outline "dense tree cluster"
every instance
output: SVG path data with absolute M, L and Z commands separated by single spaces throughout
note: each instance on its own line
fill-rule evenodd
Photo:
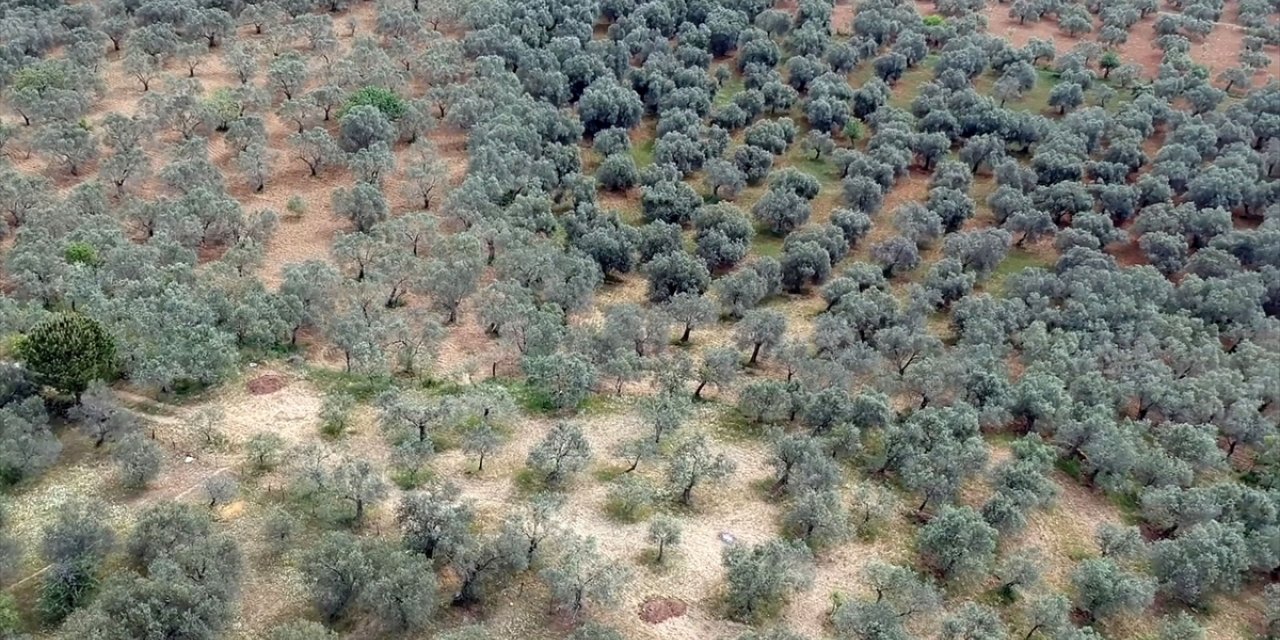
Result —
M 1280 383 L 1280 82 L 1261 83 L 1280 41 L 1275 2 L 1244 0 L 1233 13 L 1244 33 L 1238 63 L 1212 75 L 1190 53 L 1225 17 L 1222 1 L 1010 2 L 1000 8 L 1019 22 L 1053 21 L 1074 48 L 1033 37 L 1022 47 L 986 31 L 982 0 L 938 0 L 928 17 L 904 0 L 860 0 L 848 24 L 836 24 L 833 3 L 708 0 L 379 0 L 368 33 L 358 30 L 346 0 L 0 2 L 0 204 L 6 243 L 0 321 L 12 363 L 0 367 L 0 489 L 24 490 L 59 461 L 65 423 L 112 459 L 120 486 L 141 491 L 160 474 L 165 450 L 109 384 L 173 395 L 219 384 L 250 359 L 325 351 L 349 380 L 388 390 L 371 401 L 389 456 L 333 455 L 325 444 L 289 445 L 267 426 L 241 444 L 245 467 L 199 484 L 206 509 L 169 502 L 145 507 L 128 530 L 103 522 L 98 502 L 68 502 L 30 550 L 13 541 L 0 511 L 0 584 L 10 581 L 26 553 L 48 566 L 36 585 L 39 622 L 69 638 L 216 638 L 231 623 L 244 562 L 237 543 L 211 516 L 240 494 L 238 481 L 280 472 L 283 491 L 265 525 L 266 545 L 304 584 L 315 619 L 274 629 L 274 640 L 335 637 L 333 629 L 435 634 L 444 606 L 490 606 L 507 586 L 532 580 L 579 639 L 620 637 L 587 617 L 613 604 L 634 576 L 596 540 L 571 531 L 562 504 L 578 484 L 605 481 L 609 516 L 643 526 L 655 569 L 683 556 L 681 518 L 713 504 L 743 464 L 766 459 L 779 537 L 724 546 L 723 614 L 751 625 L 766 621 L 814 582 L 815 560 L 853 538 L 908 532 L 910 554 L 868 562 L 829 608 L 829 629 L 840 639 L 899 640 L 936 626 L 942 638 L 1096 638 L 1118 619 L 1168 609 L 1159 637 L 1198 637 L 1196 614 L 1247 588 L 1268 599 L 1263 635 L 1280 633 Z M 1035 549 L 1018 549 L 1018 534 L 1054 504 L 1065 481 L 1132 508 L 1133 527 L 1102 526 L 1088 552 L 1048 586 Z M 512 469 L 522 507 L 495 519 L 432 468 L 438 451 L 457 447 L 477 473 L 492 472 L 522 429 L 538 429 Z M 308 205 L 335 217 L 331 252 L 261 274 L 269 247 L 288 242 L 281 225 L 310 224 Z M 635 390 L 634 432 L 602 448 L 577 411 Z M 473 329 L 484 348 L 458 347 L 495 381 L 454 386 L 432 376 L 445 339 Z M 355 396 L 332 392 L 319 407 L 321 432 L 338 441 L 358 423 Z M 1161 57 L 1152 74 L 1119 56 L 1136 25 L 1150 23 Z M 136 109 L 108 112 L 107 64 L 135 83 Z M 443 128 L 464 136 L 465 173 L 454 173 L 431 134 Z M 725 428 L 763 437 L 762 454 L 745 461 L 716 437 Z M 196 413 L 188 426 L 208 447 L 225 446 L 218 415 Z M 384 509 L 394 513 L 391 535 L 371 533 Z M 746 637 L 794 638 L 789 630 L 760 628 Z M 287 197 L 298 180 L 323 197 Z M 550 416 L 533 427 L 518 419 L 522 410 Z M 0 637 L 8 636 L 8 603 L 0 598 Z M 967 597 L 992 585 L 998 598 Z M 227 78 L 207 73 L 213 55 Z

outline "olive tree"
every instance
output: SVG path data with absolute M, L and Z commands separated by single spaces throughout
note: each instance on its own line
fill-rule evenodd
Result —
M 781 341 L 785 333 L 787 324 L 785 316 L 780 312 L 768 309 L 753 309 L 745 313 L 735 328 L 734 337 L 739 348 L 750 348 L 750 355 L 747 362 L 748 366 L 755 365 L 762 354 L 766 354 Z
M 592 604 L 609 605 L 617 600 L 619 591 L 630 578 L 630 572 L 623 566 L 598 553 L 595 538 L 584 538 L 574 535 L 566 535 L 559 540 L 560 552 L 552 562 L 538 573 L 548 586 L 553 605 L 568 613 L 572 620 L 577 620 L 585 608 Z
M 748 623 L 769 617 L 781 607 L 789 594 L 806 589 L 812 584 L 814 569 L 812 555 L 808 548 L 798 541 L 792 542 L 773 540 L 753 547 L 737 544 L 727 546 L 722 555 L 722 563 L 725 567 L 728 586 L 726 601 L 731 617 Z
M 977 512 L 969 507 L 948 507 L 943 508 L 928 524 L 921 528 L 917 544 L 925 564 L 932 568 L 947 580 L 964 579 L 984 575 L 994 560 L 998 532 L 985 522 Z
M 656 546 L 653 562 L 657 564 L 662 564 L 668 551 L 680 544 L 682 537 L 682 530 L 678 521 L 670 516 L 663 515 L 655 518 L 650 524 L 647 535 L 648 541 Z
M 565 483 L 572 475 L 585 468 L 591 457 L 591 447 L 580 427 L 574 423 L 559 421 L 529 453 L 526 462 L 527 467 L 542 476 L 541 481 L 550 486 L 559 486 Z
M 687 506 L 692 503 L 693 491 L 698 485 L 708 481 L 714 482 L 726 478 L 736 470 L 736 463 L 723 453 L 716 453 L 711 450 L 706 435 L 699 433 L 688 438 L 677 447 L 673 453 L 667 472 L 668 486 L 680 504 Z
M 1072 574 L 1072 583 L 1076 592 L 1076 606 L 1092 620 L 1107 618 L 1124 614 L 1137 614 L 1151 605 L 1156 585 L 1153 579 L 1135 573 L 1122 567 L 1113 560 L 1106 558 L 1092 558 L 1081 561 Z

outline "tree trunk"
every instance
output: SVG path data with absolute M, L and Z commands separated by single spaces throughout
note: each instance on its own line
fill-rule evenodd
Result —
M 683 332 L 679 341 L 683 344 L 688 343 L 689 341 L 692 328 L 692 325 L 686 324 Z
M 753 349 L 750 359 L 749 358 L 748 366 L 752 366 L 756 364 L 758 357 L 760 351 L 763 343 L 756 343 Z
M 697 400 L 701 400 L 701 393 L 707 383 L 706 381 L 701 381 L 696 388 L 693 394 L 693 399 Z

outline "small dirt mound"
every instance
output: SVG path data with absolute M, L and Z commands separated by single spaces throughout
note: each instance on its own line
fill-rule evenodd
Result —
M 283 376 L 272 374 L 266 374 L 250 380 L 247 384 L 247 388 L 250 393 L 256 395 L 264 395 L 276 392 L 283 388 L 287 385 L 287 381 Z
M 677 599 L 667 598 L 656 598 L 645 601 L 640 609 L 640 618 L 650 624 L 658 624 L 672 618 L 679 617 L 685 614 L 687 610 L 687 604 Z

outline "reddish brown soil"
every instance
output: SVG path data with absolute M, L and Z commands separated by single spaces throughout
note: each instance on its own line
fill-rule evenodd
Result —
M 1244 28 L 1230 23 L 1220 22 L 1215 24 L 1213 31 L 1202 41 L 1192 41 L 1191 54 L 1193 59 L 1209 68 L 1216 86 L 1216 75 L 1222 71 L 1239 65 L 1239 56 L 1243 48 L 1244 39 L 1247 34 Z M 1275 74 L 1280 66 L 1280 47 L 1267 46 L 1264 50 L 1272 60 L 1272 64 L 1265 69 L 1255 70 L 1254 82 L 1260 84 L 1266 82 L 1270 74 Z
M 254 395 L 265 395 L 277 392 L 287 386 L 288 382 L 283 376 L 272 374 L 266 374 L 253 379 L 247 382 L 246 386 L 248 391 Z
M 847 3 L 841 2 L 837 2 L 833 9 L 831 22 L 832 28 L 836 35 L 845 36 L 849 36 L 853 34 L 852 22 L 855 11 L 854 3 L 852 1 Z
M 1054 19 L 1021 23 L 1009 15 L 1009 4 L 989 2 L 983 11 L 988 23 L 988 32 L 1006 39 L 1014 45 L 1020 47 L 1028 43 L 1032 37 L 1053 41 L 1059 54 L 1065 53 L 1081 42 L 1093 40 L 1101 24 L 1095 17 L 1095 31 L 1080 38 L 1071 38 L 1062 33 Z M 1213 76 L 1228 68 L 1238 65 L 1246 30 L 1231 22 L 1237 10 L 1231 9 L 1224 17 L 1226 21 L 1217 23 L 1207 38 L 1192 42 L 1191 55 L 1195 61 L 1209 68 Z M 1153 26 L 1157 14 L 1153 13 L 1134 25 L 1126 42 L 1116 49 L 1123 61 L 1139 64 L 1151 77 L 1157 72 L 1163 52 L 1153 44 L 1156 37 Z M 1270 69 L 1275 69 L 1280 63 L 1280 47 L 1267 47 L 1266 51 L 1274 61 Z M 934 3 L 917 1 L 917 9 L 923 16 L 934 12 Z M 1256 71 L 1255 82 L 1266 82 L 1269 70 Z
M 670 598 L 656 598 L 645 601 L 641 606 L 639 615 L 641 619 L 650 624 L 658 624 L 672 618 L 683 616 L 687 610 L 687 604 L 682 601 Z
M 995 2 L 988 2 L 983 11 L 988 21 L 987 33 L 1002 37 L 1018 48 L 1024 46 L 1033 38 L 1054 41 L 1059 54 L 1070 50 L 1081 39 L 1068 37 L 1059 30 L 1056 21 L 1051 19 L 1034 22 L 1030 21 L 1020 24 L 1018 20 L 1009 16 L 1010 4 L 1003 4 Z M 935 13 L 932 2 L 918 2 L 916 7 L 922 14 Z
M 1117 53 L 1123 61 L 1137 64 L 1142 67 L 1147 75 L 1155 76 L 1164 53 L 1154 45 L 1155 36 L 1154 25 L 1155 15 L 1153 14 L 1133 26 L 1130 30 L 1128 40 L 1118 47 Z
M 1127 267 L 1147 264 L 1146 258 L 1136 240 L 1113 246 L 1109 248 L 1109 252 L 1121 266 Z

